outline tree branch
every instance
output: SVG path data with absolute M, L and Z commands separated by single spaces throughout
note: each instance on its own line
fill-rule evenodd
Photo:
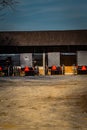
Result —
M 0 11 L 6 9 L 4 8 L 10 7 L 12 9 L 15 7 L 13 6 L 19 3 L 19 2 L 15 0 L 1 0 L 0 3 Z

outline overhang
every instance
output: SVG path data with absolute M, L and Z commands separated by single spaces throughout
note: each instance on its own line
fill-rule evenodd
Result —
M 87 30 L 68 30 L 66 31 L 16 31 L 8 32 L 10 31 L 6 32 L 0 32 L 0 46 L 60 46 L 64 45 L 62 46 L 69 45 L 87 45 Z

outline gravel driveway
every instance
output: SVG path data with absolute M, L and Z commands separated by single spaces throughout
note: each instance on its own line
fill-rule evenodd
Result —
M 0 77 L 0 130 L 87 130 L 87 75 L 75 75 L 77 76 L 71 75 L 67 75 L 65 76 L 60 75 L 56 76 L 42 76 L 28 77 L 30 76 L 24 77 Z

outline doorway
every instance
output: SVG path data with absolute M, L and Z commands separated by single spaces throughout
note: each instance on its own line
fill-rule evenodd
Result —
M 76 57 L 76 52 L 70 53 L 72 52 L 68 53 L 70 52 L 66 53 L 67 52 L 63 53 L 60 53 L 60 64 L 65 66 L 65 74 L 73 74 L 74 73 L 73 68 L 73 66 L 76 66 L 77 62 L 77 57 L 76 59 L 77 55 Z

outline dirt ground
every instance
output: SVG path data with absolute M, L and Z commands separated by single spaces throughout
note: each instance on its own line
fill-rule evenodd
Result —
M 26 76 L 28 77 L 0 77 L 0 130 L 87 130 L 87 75 L 75 75 L 77 76 L 72 75 L 68 75 L 64 76 L 60 75 L 61 76 L 45 76 L 47 77 L 42 76 L 38 77 L 38 76 L 32 77 Z

